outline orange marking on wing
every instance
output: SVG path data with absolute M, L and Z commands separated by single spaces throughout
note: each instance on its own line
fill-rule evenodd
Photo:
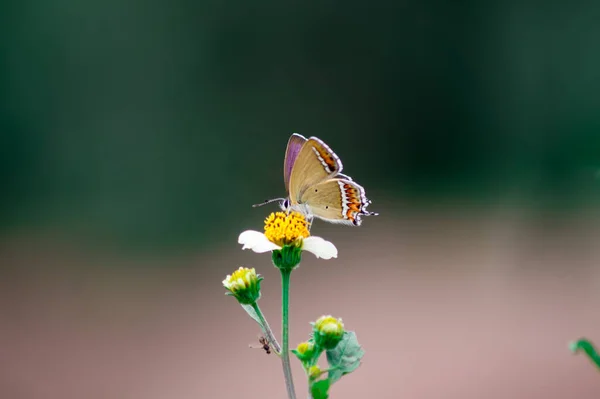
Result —
M 344 184 L 344 192 L 348 209 L 346 213 L 346 218 L 352 221 L 355 219 L 355 214 L 359 213 L 363 205 L 358 191 L 352 186 L 348 184 Z
M 333 170 L 334 170 L 336 166 L 336 163 L 333 157 L 329 153 L 325 151 L 321 148 L 317 148 L 317 150 L 322 158 L 332 171 Z

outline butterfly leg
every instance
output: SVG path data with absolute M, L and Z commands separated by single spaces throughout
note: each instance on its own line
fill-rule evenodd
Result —
M 309 234 L 310 232 L 314 218 L 313 216 L 306 216 L 307 224 L 308 224 L 308 228 Z

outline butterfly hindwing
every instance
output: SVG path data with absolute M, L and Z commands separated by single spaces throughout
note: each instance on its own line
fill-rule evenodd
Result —
M 345 178 L 331 178 L 316 184 L 308 188 L 301 197 L 300 202 L 308 206 L 313 216 L 329 222 L 359 226 L 361 223 L 361 215 L 374 215 L 374 213 L 367 211 L 366 208 L 370 202 L 365 195 L 364 189 L 353 181 Z
M 289 180 L 288 189 L 290 201 L 294 204 L 298 203 L 304 192 L 309 188 L 325 180 L 338 174 L 342 169 L 342 164 L 339 158 L 326 144 L 316 137 L 310 137 L 302 146 L 292 166 Z

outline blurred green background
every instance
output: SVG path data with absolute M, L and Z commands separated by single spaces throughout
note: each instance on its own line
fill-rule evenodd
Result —
M 59 0 L 6 2 L 0 20 L 0 182 L 0 221 L 4 234 L 23 228 L 50 228 L 74 239 L 108 246 L 114 250 L 188 250 L 237 237 L 241 220 L 260 221 L 265 212 L 250 209 L 251 204 L 284 195 L 282 168 L 285 145 L 291 132 L 321 137 L 342 157 L 346 172 L 366 187 L 373 209 L 394 214 L 397 199 L 430 207 L 446 201 L 487 206 L 501 201 L 541 211 L 573 211 L 600 201 L 600 53 L 598 49 L 600 5 L 582 7 L 568 3 L 539 7 L 532 2 L 358 1 L 136 1 Z

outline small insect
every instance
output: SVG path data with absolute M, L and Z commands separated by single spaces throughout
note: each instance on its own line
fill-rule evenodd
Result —
M 268 339 L 263 336 L 259 335 L 258 338 L 259 345 L 250 344 L 249 347 L 255 349 L 262 349 L 267 353 L 265 354 L 269 354 L 271 353 L 271 349 Z
M 321 140 L 315 137 L 306 138 L 299 134 L 295 133 L 289 138 L 284 161 L 284 182 L 289 197 L 270 200 L 253 206 L 259 206 L 279 200 L 281 208 L 286 211 L 294 210 L 303 213 L 311 220 L 315 217 L 331 223 L 359 226 L 361 222 L 361 216 L 378 215 L 365 209 L 371 202 L 366 196 L 363 187 L 353 181 L 351 177 L 340 173 L 343 167 L 340 158 Z

